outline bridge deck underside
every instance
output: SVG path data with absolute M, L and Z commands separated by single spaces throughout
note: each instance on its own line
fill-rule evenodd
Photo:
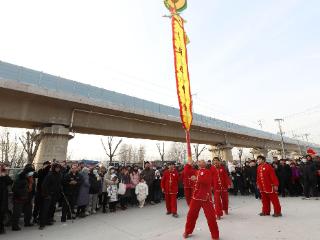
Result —
M 109 135 L 125 137 L 158 140 L 176 141 L 185 142 L 185 134 L 180 123 L 124 112 L 107 109 L 80 103 L 47 97 L 24 92 L 0 88 L 0 107 L 1 111 L 0 118 L 0 125 L 10 127 L 33 128 L 42 127 L 57 124 L 69 127 L 72 123 L 72 130 L 78 133 L 102 135 Z M 280 142 L 246 136 L 197 126 L 193 126 L 191 132 L 192 142 L 215 145 L 218 144 L 223 144 L 227 142 L 234 146 L 275 149 L 281 149 Z M 292 144 L 287 144 L 286 147 L 289 151 L 299 151 L 299 146 Z M 79 109 L 91 112 L 74 111 L 75 109 Z M 73 121 L 71 115 L 74 112 Z

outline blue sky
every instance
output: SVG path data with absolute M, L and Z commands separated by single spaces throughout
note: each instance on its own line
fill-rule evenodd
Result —
M 293 131 L 297 134 L 310 133 L 313 141 L 320 143 L 320 128 L 318 123 L 320 119 L 319 93 L 320 87 L 320 1 L 312 0 L 263 0 L 257 1 L 241 0 L 189 0 L 187 9 L 182 15 L 187 20 L 186 30 L 191 42 L 189 46 L 189 63 L 192 91 L 194 95 L 195 112 L 258 128 L 258 120 L 262 120 L 263 129 L 277 133 L 277 125 L 273 122 L 273 118 L 286 117 L 284 127 L 287 135 L 291 137 Z M 0 23 L 1 27 L 0 50 L 1 60 L 10 62 L 97 86 L 178 107 L 175 87 L 170 20 L 161 16 L 168 13 L 161 0 L 123 0 L 119 1 L 103 0 L 74 0 L 64 1 L 32 0 L 26 1 L 10 0 L 0 2 Z M 80 138 L 71 142 L 71 148 L 75 148 L 79 144 L 85 144 L 86 138 Z

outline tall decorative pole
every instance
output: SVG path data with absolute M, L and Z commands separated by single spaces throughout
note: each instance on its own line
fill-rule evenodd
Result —
M 193 118 L 192 111 L 192 97 L 191 92 L 189 75 L 188 66 L 187 45 L 189 41 L 184 29 L 184 20 L 179 13 L 186 9 L 187 5 L 187 0 L 164 0 L 164 4 L 170 12 L 171 16 L 172 28 L 172 33 L 174 56 L 174 60 L 176 81 L 178 98 L 179 102 L 181 121 L 186 133 L 187 153 L 188 158 L 188 162 L 192 160 L 191 144 L 190 135 L 190 130 L 192 123 Z

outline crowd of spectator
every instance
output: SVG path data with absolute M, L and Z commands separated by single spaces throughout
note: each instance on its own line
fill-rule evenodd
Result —
M 13 179 L 9 177 L 7 169 L 4 165 L 0 165 L 0 234 L 5 233 L 5 227 L 11 226 L 13 231 L 21 230 L 20 218 L 23 214 L 24 227 L 31 227 L 37 224 L 42 231 L 46 226 L 55 224 L 56 209 L 61 209 L 61 222 L 87 217 L 100 211 L 104 213 L 114 213 L 119 210 L 124 211 L 129 207 L 142 207 L 146 204 L 151 205 L 158 204 L 164 199 L 161 187 L 161 178 L 166 166 L 156 167 L 149 162 L 145 162 L 144 168 L 134 165 L 130 166 L 108 167 L 101 165 L 88 165 L 81 163 L 52 162 L 48 161 L 36 172 L 33 165 L 27 164 L 21 172 Z M 317 198 L 320 190 L 320 158 L 308 155 L 304 158 L 296 160 L 274 158 L 270 163 L 274 168 L 280 183 L 279 194 L 283 197 L 289 196 L 293 197 L 304 196 L 304 199 Z M 256 184 L 257 172 L 257 161 L 248 159 L 243 165 L 236 163 L 224 163 L 232 182 L 230 192 L 234 195 L 253 195 L 258 199 L 260 194 Z M 184 197 L 182 177 L 180 177 L 179 184 L 178 199 Z M 182 176 L 184 166 L 179 164 L 175 166 L 178 172 Z M 207 161 L 207 167 L 211 168 L 211 161 Z

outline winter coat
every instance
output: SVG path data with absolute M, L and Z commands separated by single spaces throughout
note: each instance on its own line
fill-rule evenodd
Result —
M 139 184 L 140 178 L 140 174 L 138 172 L 134 173 L 136 172 L 132 172 L 130 175 L 131 183 L 134 187 Z
M 70 196 L 78 196 L 79 189 L 82 182 L 82 178 L 80 174 L 78 173 L 73 174 L 71 171 L 70 173 L 66 174 L 64 178 L 63 179 L 63 190 L 65 195 Z M 71 184 L 69 183 L 76 180 L 77 184 Z
M 90 185 L 88 171 L 83 169 L 81 173 L 80 174 L 82 178 L 82 182 L 80 186 L 77 202 L 77 206 L 87 206 L 89 203 L 89 195 Z
M 110 199 L 109 198 L 109 202 L 117 202 L 118 200 L 118 185 L 115 183 L 114 183 L 108 186 L 108 195 Z
M 89 181 L 90 185 L 89 194 L 98 194 L 99 192 L 100 184 L 97 177 L 94 173 L 89 173 Z
M 146 184 L 150 187 L 152 185 L 155 178 L 155 171 L 153 169 L 149 168 L 145 168 L 141 173 L 140 176 L 142 179 L 143 177 L 146 182 Z
M 286 164 L 284 165 L 282 165 L 280 164 L 277 170 L 278 171 L 279 181 L 282 182 L 286 182 L 290 181 L 292 175 L 290 166 Z
M 1 176 L 0 179 L 0 216 L 2 213 L 6 213 L 8 210 L 8 187 L 13 183 L 12 179 L 8 176 Z
M 61 193 L 62 187 L 62 176 L 60 172 L 50 171 L 46 177 L 44 179 L 41 188 L 41 192 L 42 196 L 46 198 L 53 197 L 57 199 L 59 199 Z
M 121 196 L 123 197 L 130 197 L 131 195 L 131 191 L 130 191 L 132 187 L 130 176 L 129 174 L 125 175 L 126 174 L 120 174 L 119 178 L 120 178 L 119 182 L 125 184 L 126 186 L 126 191 L 124 195 Z
M 142 201 L 146 199 L 148 195 L 148 185 L 145 183 L 140 182 L 136 187 L 135 189 L 135 193 L 137 196 L 138 201 Z
M 307 161 L 302 169 L 303 171 L 303 177 L 304 181 L 308 181 L 313 182 L 315 183 L 317 180 L 317 165 L 312 161 L 314 160 L 310 160 L 308 161 Z
M 45 178 L 48 174 L 50 171 L 51 166 L 47 166 L 46 168 L 41 168 L 43 169 L 38 170 L 37 175 L 38 180 L 37 183 L 37 193 L 41 193 L 41 187 L 43 182 Z
M 113 181 L 111 179 L 111 169 L 114 167 L 109 167 L 107 172 L 105 173 L 103 177 L 102 188 L 102 192 L 106 193 L 107 191 L 108 193 L 108 188 L 112 183 L 113 185 Z M 118 184 L 118 181 L 117 182 Z
M 18 202 L 22 202 L 31 201 L 35 193 L 35 185 L 33 177 L 27 177 L 25 170 L 23 172 L 19 174 L 13 184 L 12 193 L 13 191 L 13 200 Z M 30 183 L 31 185 L 31 190 L 30 187 Z
M 256 184 L 257 176 L 257 166 L 252 166 L 248 169 L 249 179 L 250 183 L 255 185 Z

